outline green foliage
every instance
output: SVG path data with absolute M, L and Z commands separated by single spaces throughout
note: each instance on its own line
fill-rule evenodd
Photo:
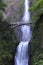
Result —
M 36 0 L 36 2 L 30 7 L 30 11 L 35 14 L 34 15 L 32 18 L 32 20 L 36 20 L 39 19 L 40 15 L 42 15 L 43 13 L 43 0 Z
M 10 28 L 9 24 L 5 22 L 1 22 L 0 25 L 0 65 L 10 65 L 8 64 L 12 65 L 11 62 L 13 60 L 15 52 L 16 47 L 18 43 L 18 39 L 17 39 L 15 34 L 11 28 Z
M 39 32 L 36 27 L 35 29 L 34 27 L 33 34 L 33 38 L 30 43 L 30 61 L 31 65 L 38 65 L 36 64 L 40 59 L 39 60 L 40 51 L 40 41 L 39 43 L 40 37 Z
M 34 4 L 33 5 L 30 9 L 32 10 L 30 11 L 34 11 L 33 12 L 38 10 L 42 13 L 43 13 L 42 10 L 43 12 L 43 0 L 36 0 L 36 3 Z M 41 10 L 42 11 L 40 11 L 40 10 Z
M 0 0 L 0 9 L 5 9 L 3 8 L 7 6 L 3 0 Z
M 2 12 L 7 5 L 5 4 L 3 0 L 0 0 L 0 22 L 2 22 L 3 18 L 3 13 Z
M 33 26 L 32 34 L 32 38 L 30 42 L 30 62 L 31 64 L 29 65 L 43 65 L 43 48 L 40 47 L 43 46 L 43 19 L 40 20 L 40 18 L 36 23 L 34 27 Z

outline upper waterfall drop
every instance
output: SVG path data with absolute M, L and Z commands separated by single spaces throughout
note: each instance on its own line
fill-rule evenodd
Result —
M 24 10 L 23 21 L 24 21 L 27 22 L 25 21 L 29 22 L 30 21 L 30 17 L 29 6 L 29 0 L 25 0 L 24 5 Z
M 15 65 L 28 65 L 29 59 L 28 48 L 29 50 L 29 43 L 31 39 L 31 35 L 30 26 L 24 25 L 21 26 L 22 35 L 22 39 L 17 48 L 17 51 L 15 55 L 15 60 L 14 58 L 15 62 Z M 24 10 L 24 14 L 22 20 L 23 18 L 23 22 L 30 22 L 30 12 L 28 11 L 29 9 L 29 0 L 25 0 L 24 5 L 25 3 L 24 7 L 25 5 Z

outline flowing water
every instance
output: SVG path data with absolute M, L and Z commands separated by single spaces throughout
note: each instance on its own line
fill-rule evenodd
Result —
M 31 37 L 31 35 L 30 26 L 24 25 L 21 27 L 22 35 L 22 39 L 17 48 L 17 51 L 15 55 L 15 65 L 28 65 L 29 59 L 29 55 L 28 50 L 29 48 L 28 47 Z M 28 11 L 29 7 L 29 0 L 25 0 L 24 5 L 25 5 L 24 9 L 24 13 L 23 18 L 22 18 L 24 22 L 30 22 L 30 12 Z

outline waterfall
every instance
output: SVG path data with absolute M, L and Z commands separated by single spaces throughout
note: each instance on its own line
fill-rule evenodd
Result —
M 22 26 L 21 27 L 22 35 L 22 39 L 17 48 L 17 51 L 15 55 L 15 65 L 28 65 L 29 59 L 28 48 L 29 50 L 28 46 L 31 38 L 31 35 L 30 26 L 24 25 Z M 24 5 L 25 5 L 24 9 L 24 13 L 23 18 L 22 18 L 24 22 L 30 22 L 30 12 L 28 11 L 29 7 L 29 0 L 25 0 Z

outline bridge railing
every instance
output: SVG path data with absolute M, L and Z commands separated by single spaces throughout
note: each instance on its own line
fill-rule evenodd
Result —
M 13 22 L 15 23 L 10 23 L 11 28 L 13 28 L 14 26 L 14 28 L 24 25 L 33 26 L 33 23 L 25 22 Z

